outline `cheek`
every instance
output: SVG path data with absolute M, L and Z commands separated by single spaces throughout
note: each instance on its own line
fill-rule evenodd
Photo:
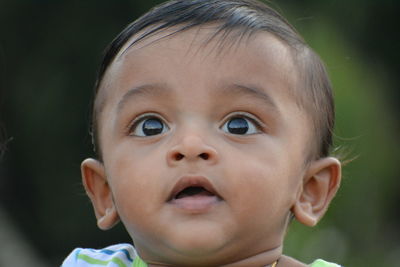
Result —
M 139 214 L 143 217 L 154 212 L 154 203 L 159 203 L 164 195 L 164 183 L 167 179 L 162 175 L 165 173 L 163 165 L 155 155 L 143 154 L 137 151 L 128 153 L 118 153 L 108 167 L 106 166 L 107 173 L 112 189 L 114 200 L 121 217 L 134 218 Z M 152 204 L 148 201 L 151 195 Z
M 146 171 L 138 170 L 137 165 L 133 165 L 123 169 L 124 171 L 119 172 L 119 175 L 112 177 L 114 182 L 112 187 L 114 200 L 119 216 L 123 224 L 132 237 L 137 237 L 138 233 L 148 233 L 152 229 L 156 229 L 157 225 L 153 226 L 153 220 L 154 216 L 158 211 L 158 207 L 153 203 L 159 203 L 159 200 L 155 201 L 154 197 L 150 199 L 149 196 L 159 196 L 161 195 L 159 191 L 154 185 L 155 179 L 148 179 L 149 175 L 156 176 L 151 170 Z
M 268 168 L 264 165 L 260 167 L 260 164 L 254 164 L 254 162 L 247 163 L 242 163 L 241 169 L 235 174 L 236 178 L 233 186 L 233 190 L 238 193 L 236 194 L 237 200 L 243 209 L 247 210 L 252 207 L 256 209 L 273 208 L 275 201 L 284 187 L 284 183 L 282 175 L 278 171 Z M 277 181 L 281 180 L 281 182 Z
M 271 165 L 257 161 L 248 161 L 241 164 L 240 170 L 232 172 L 230 176 L 232 185 L 230 197 L 233 199 L 230 203 L 233 208 L 234 217 L 240 226 L 242 237 L 246 236 L 251 237 L 258 242 L 265 242 L 265 240 L 269 240 L 273 242 L 280 240 L 282 231 L 285 231 L 288 212 L 293 204 L 288 184 L 288 174 L 278 166 Z
M 279 216 L 287 213 L 293 202 L 293 197 L 298 179 L 301 179 L 297 169 L 287 156 L 283 154 L 279 155 L 271 152 L 262 152 L 253 154 L 251 158 L 246 153 L 246 157 L 238 160 L 238 164 L 231 165 L 228 176 L 230 180 L 232 193 L 239 211 L 249 216 L 253 213 L 257 211 L 262 214 L 264 211 L 270 215 Z

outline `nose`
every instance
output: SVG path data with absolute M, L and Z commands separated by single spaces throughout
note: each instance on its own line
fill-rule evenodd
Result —
M 178 144 L 174 146 L 168 151 L 167 156 L 167 160 L 169 165 L 175 165 L 182 161 L 193 162 L 197 161 L 201 161 L 205 162 L 209 164 L 215 164 L 218 160 L 218 155 L 217 150 L 213 147 L 205 143 L 203 139 L 198 136 L 191 135 L 183 137 Z

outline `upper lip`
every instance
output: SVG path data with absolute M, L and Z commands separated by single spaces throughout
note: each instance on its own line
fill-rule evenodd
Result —
M 203 188 L 219 198 L 221 198 L 217 191 L 214 187 L 210 180 L 203 176 L 182 176 L 177 182 L 173 188 L 169 196 L 168 201 L 170 201 L 175 198 L 178 194 L 180 192 L 187 188 L 192 187 L 203 187 Z

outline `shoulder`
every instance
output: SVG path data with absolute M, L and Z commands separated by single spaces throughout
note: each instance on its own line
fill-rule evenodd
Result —
M 133 261 L 137 255 L 135 250 L 133 246 L 129 244 L 117 244 L 101 249 L 75 248 L 70 254 L 64 261 L 61 267 L 82 267 L 98 265 L 107 266 L 131 266 Z
M 308 266 L 313 267 L 341 267 L 340 265 L 333 263 L 328 262 L 320 259 L 316 260 L 311 264 Z

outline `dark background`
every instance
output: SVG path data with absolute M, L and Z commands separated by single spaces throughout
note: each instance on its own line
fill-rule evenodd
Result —
M 43 266 L 58 266 L 66 255 L 75 247 L 100 247 L 119 242 L 130 242 L 129 238 L 121 226 L 106 232 L 98 231 L 91 206 L 82 188 L 80 180 L 80 161 L 92 154 L 88 129 L 89 107 L 95 76 L 103 49 L 126 25 L 160 1 L 107 1 L 103 0 L 71 1 L 30 0 L 22 1 L 0 0 L 0 117 L 7 131 L 7 149 L 0 167 L 0 210 L 17 234 L 16 239 L 20 239 Z M 287 253 L 307 262 L 317 257 L 339 262 L 347 266 L 399 266 L 400 240 L 400 214 L 398 206 L 400 201 L 399 130 L 399 85 L 400 81 L 399 24 L 400 1 L 394 1 L 284 0 L 272 2 L 272 6 L 281 11 L 321 56 L 327 64 L 335 88 L 337 109 L 336 143 L 352 157 L 358 158 L 345 167 L 342 188 L 326 216 L 318 227 L 311 230 L 296 224 L 290 229 L 285 248 Z M 8 242 L 0 242 L 0 251 L 8 246 Z

